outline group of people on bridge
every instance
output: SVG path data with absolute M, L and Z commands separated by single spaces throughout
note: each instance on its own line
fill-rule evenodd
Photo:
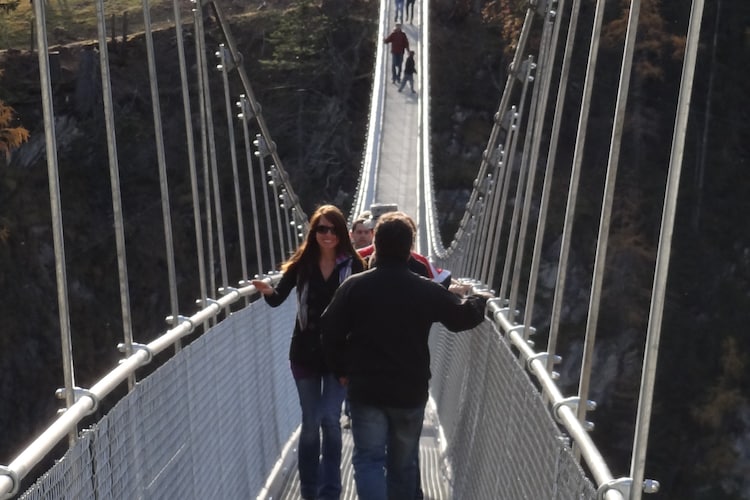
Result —
M 321 205 L 311 216 L 306 237 L 290 258 L 281 265 L 282 276 L 274 287 L 266 279 L 252 282 L 270 307 L 281 305 L 296 287 L 297 313 L 289 351 L 291 371 L 297 388 L 302 417 L 298 448 L 298 467 L 301 498 L 327 500 L 341 498 L 342 406 L 346 399 L 354 445 L 352 463 L 357 493 L 360 500 L 412 500 L 421 496 L 418 456 L 430 375 L 429 333 L 432 324 L 438 321 L 454 332 L 471 329 L 483 322 L 486 300 L 493 296 L 452 280 L 449 273 L 435 268 L 425 257 L 413 251 L 416 229 L 413 219 L 397 209 L 380 214 L 362 214 L 349 229 L 342 211 L 334 205 Z
M 396 22 L 393 30 L 388 36 L 384 38 L 384 43 L 391 45 L 391 53 L 392 83 L 399 84 L 399 93 L 403 90 L 408 81 L 412 93 L 416 92 L 414 88 L 414 75 L 417 73 L 415 59 L 415 51 L 410 50 L 408 37 L 402 29 L 402 23 Z M 404 53 L 408 54 L 404 63 Z

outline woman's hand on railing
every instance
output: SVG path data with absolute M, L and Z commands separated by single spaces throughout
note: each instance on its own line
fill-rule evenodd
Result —
M 255 287 L 258 292 L 264 295 L 270 295 L 274 293 L 274 289 L 267 281 L 263 280 L 251 280 L 251 284 Z

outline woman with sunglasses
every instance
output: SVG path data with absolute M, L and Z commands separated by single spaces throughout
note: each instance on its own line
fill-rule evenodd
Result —
M 342 442 L 340 420 L 341 408 L 346 390 L 325 365 L 321 344 L 320 317 L 340 284 L 350 275 L 365 270 L 365 264 L 351 243 L 345 217 L 339 209 L 332 205 L 322 205 L 312 214 L 306 238 L 292 256 L 281 265 L 282 277 L 275 288 L 264 281 L 253 279 L 252 283 L 272 308 L 284 303 L 293 288 L 297 289 L 298 311 L 289 352 L 291 370 L 297 387 L 302 413 L 302 420 L 298 451 L 298 468 L 300 480 L 300 492 L 303 499 L 338 499 L 341 492 L 340 466 Z

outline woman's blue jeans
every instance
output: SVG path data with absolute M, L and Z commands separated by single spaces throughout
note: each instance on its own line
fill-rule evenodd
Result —
M 417 486 L 417 464 L 419 449 L 419 442 L 424 416 L 424 406 L 408 409 L 368 406 L 351 401 L 352 433 L 354 442 L 353 463 L 358 500 L 414 500 Z
M 340 417 L 342 404 L 347 390 L 331 374 L 320 377 L 301 378 L 296 380 L 302 415 L 301 429 L 298 448 L 298 466 L 301 494 L 304 499 L 339 500 L 342 487 L 340 470 L 342 442 Z

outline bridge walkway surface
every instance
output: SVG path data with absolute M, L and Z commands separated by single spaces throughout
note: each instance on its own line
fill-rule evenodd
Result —
M 384 91 L 380 139 L 377 171 L 373 202 L 380 203 L 396 204 L 399 209 L 417 219 L 419 215 L 421 164 L 419 149 L 421 126 L 421 104 L 422 76 L 418 66 L 414 81 L 414 93 L 408 84 L 400 91 L 400 84 L 392 82 L 390 46 L 386 46 L 378 84 Z M 444 469 L 440 449 L 441 443 L 438 417 L 433 404 L 427 404 L 420 446 L 420 462 L 421 484 L 425 499 L 441 500 L 451 498 L 449 485 Z M 351 500 L 357 498 L 351 461 L 353 449 L 353 442 L 350 429 L 343 428 L 342 478 L 344 489 L 341 500 Z M 298 475 L 293 452 L 285 463 L 282 472 L 283 479 L 279 482 L 280 496 L 271 495 L 269 490 L 269 497 L 291 500 L 300 498 Z M 416 1 L 413 22 L 404 22 L 401 27 L 409 41 L 410 50 L 415 50 L 415 58 L 419 58 L 422 52 L 421 5 Z M 392 27 L 395 17 L 394 8 L 391 4 L 385 15 Z M 342 420 L 342 427 L 346 422 L 346 416 Z

